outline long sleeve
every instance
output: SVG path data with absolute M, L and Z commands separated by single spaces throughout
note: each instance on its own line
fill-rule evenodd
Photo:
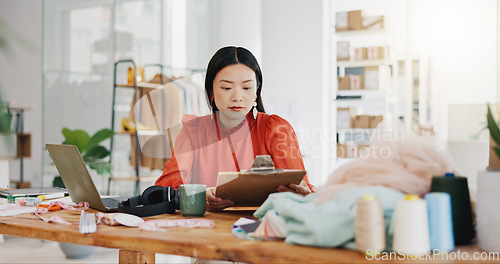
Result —
M 276 115 L 270 115 L 266 123 L 265 144 L 270 153 L 276 168 L 285 169 L 294 169 L 305 170 L 304 164 L 295 132 L 289 123 L 284 119 Z M 306 174 L 303 180 L 306 182 L 310 190 L 313 191 L 313 187 L 310 183 Z
M 193 149 L 189 135 L 187 130 L 184 126 L 181 131 L 177 137 L 175 141 L 174 151 L 172 152 L 172 156 L 165 164 L 165 168 L 162 174 L 155 183 L 155 185 L 165 186 L 171 186 L 177 189 L 179 185 L 185 183 L 189 183 L 191 179 L 191 174 L 193 163 Z

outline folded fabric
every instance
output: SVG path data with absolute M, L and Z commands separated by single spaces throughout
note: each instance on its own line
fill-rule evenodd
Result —
M 347 190 L 339 193 L 330 200 L 321 204 L 312 203 L 317 194 L 311 194 L 305 197 L 290 192 L 276 193 L 272 194 L 254 214 L 254 217 L 263 218 L 267 211 L 273 209 L 277 211 L 280 217 L 284 219 L 288 232 L 285 242 L 291 244 L 325 247 L 343 247 L 355 249 L 354 242 L 354 222 L 356 209 L 355 205 L 358 198 L 366 194 L 372 194 L 378 197 L 381 201 L 385 220 L 388 250 L 392 249 L 392 237 L 391 220 L 394 209 L 398 200 L 404 198 L 404 194 L 395 190 L 389 188 L 378 186 L 369 186 Z

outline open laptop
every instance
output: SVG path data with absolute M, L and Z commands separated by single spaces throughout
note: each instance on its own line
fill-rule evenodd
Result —
M 114 212 L 118 211 L 118 205 L 120 201 L 125 200 L 125 198 L 101 198 L 96 188 L 78 149 L 75 145 L 68 145 L 46 144 L 48 150 L 73 202 L 77 203 L 83 201 L 88 202 L 90 207 L 97 210 L 105 212 Z

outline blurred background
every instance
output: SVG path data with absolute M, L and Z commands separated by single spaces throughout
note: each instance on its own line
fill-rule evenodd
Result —
M 211 56 L 221 47 L 230 45 L 247 47 L 257 57 L 264 72 L 263 99 L 267 111 L 285 117 L 296 130 L 309 178 L 313 184 L 320 185 L 342 161 L 355 157 L 368 143 L 370 133 L 381 120 L 401 120 L 417 134 L 438 137 L 445 142 L 463 173 L 472 176 L 488 164 L 488 132 L 480 130 L 485 126 L 486 103 L 499 102 L 499 2 L 494 0 L 265 0 L 86 0 L 1 0 L 0 5 L 0 87 L 3 99 L 22 125 L 13 123 L 10 129 L 19 134 L 29 134 L 30 155 L 2 159 L 0 176 L 5 181 L 30 182 L 32 186 L 51 186 L 57 173 L 44 147 L 45 143 L 63 143 L 62 128 L 83 129 L 91 135 L 104 127 L 120 131 L 128 124 L 135 89 L 156 88 L 145 84 L 160 74 L 172 80 L 204 72 Z M 134 132 L 114 135 L 112 153 L 113 178 L 93 173 L 94 180 L 101 191 L 115 193 L 137 191 L 151 185 L 161 173 L 161 167 L 137 163 L 134 157 Z M 102 145 L 111 146 L 108 138 Z

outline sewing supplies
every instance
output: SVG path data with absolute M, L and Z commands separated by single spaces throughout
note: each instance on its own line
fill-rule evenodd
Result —
M 393 250 L 399 254 L 410 256 L 421 256 L 427 254 L 430 250 L 429 226 L 428 223 L 427 206 L 425 200 L 420 199 L 418 195 L 408 194 L 405 198 L 397 202 L 394 214 L 394 223 Z
M 240 217 L 234 224 L 233 222 L 232 230 L 232 234 L 236 237 L 242 239 L 254 240 L 257 239 L 253 237 L 246 233 L 241 226 L 246 225 L 248 225 L 259 222 L 260 221 L 258 221 L 248 218 Z
M 471 204 L 467 180 L 467 178 L 459 176 L 456 176 L 452 173 L 447 173 L 443 176 L 432 177 L 431 192 L 444 192 L 449 193 L 451 198 L 452 212 L 453 225 L 455 245 L 466 244 L 475 237 L 475 232 L 473 222 Z
M 478 242 L 479 248 L 487 252 L 496 252 L 500 253 L 500 227 L 499 223 L 500 215 L 500 208 L 498 204 L 500 200 L 500 193 L 499 189 L 500 183 L 500 172 L 491 170 L 479 171 L 478 178 L 476 212 L 476 222 Z
M 125 226 L 132 227 L 138 227 L 140 223 L 144 222 L 145 221 L 141 218 L 137 216 L 129 214 L 120 213 L 115 215 L 114 220 L 118 223 Z
M 197 219 L 184 219 L 162 220 L 155 220 L 145 221 L 139 224 L 139 229 L 147 231 L 165 231 L 167 230 L 161 227 L 172 227 L 177 226 L 181 227 L 194 228 L 200 227 L 213 228 L 214 226 L 214 221 L 207 219 L 201 219 L 195 218 Z
M 86 214 L 84 210 L 81 210 L 79 226 L 79 232 L 83 234 L 89 233 L 93 233 L 97 231 L 97 226 L 95 217 L 94 213 L 92 213 Z
M 438 250 L 441 252 L 451 252 L 454 248 L 454 244 L 453 227 L 451 207 L 451 196 L 447 193 L 437 193 L 429 193 L 425 195 L 425 201 L 427 202 L 429 222 L 430 240 L 430 246 L 433 251 Z
M 257 226 L 255 230 L 251 236 L 262 239 L 269 240 L 285 240 L 288 231 L 285 220 L 281 217 L 279 215 L 275 210 L 268 210 L 262 219 L 262 221 Z M 242 225 L 241 228 L 246 229 Z
M 42 201 L 42 198 L 26 197 L 19 197 L 15 198 L 15 204 L 21 206 L 32 206 L 32 207 L 40 205 Z
M 36 206 L 37 209 L 47 209 L 49 211 L 55 211 L 60 210 L 63 208 L 60 205 L 56 204 L 41 204 Z
M 42 198 L 42 200 L 52 199 L 61 198 L 65 197 L 66 194 L 63 192 L 59 193 L 54 193 L 50 194 L 42 195 L 37 196 L 37 198 Z
M 40 215 L 50 211 L 61 210 L 61 209 L 72 210 L 81 210 L 83 211 L 89 209 L 89 204 L 86 202 L 81 202 L 74 206 L 64 203 L 60 201 L 54 201 L 47 204 L 41 204 L 36 207 L 34 214 L 42 220 L 48 223 L 55 223 L 69 225 L 75 224 L 69 222 L 65 220 L 59 216 L 55 215 L 48 219 Z M 101 219 L 98 217 L 97 223 L 99 223 Z
M 371 194 L 366 194 L 358 199 L 356 203 L 355 226 L 355 245 L 357 250 L 367 255 L 367 251 L 373 252 L 375 255 L 381 253 L 386 247 L 386 239 L 384 215 L 380 199 Z
M 7 197 L 6 195 L 7 202 L 13 204 L 15 204 L 15 199 L 17 198 L 26 197 L 30 197 L 26 195 L 8 195 Z

